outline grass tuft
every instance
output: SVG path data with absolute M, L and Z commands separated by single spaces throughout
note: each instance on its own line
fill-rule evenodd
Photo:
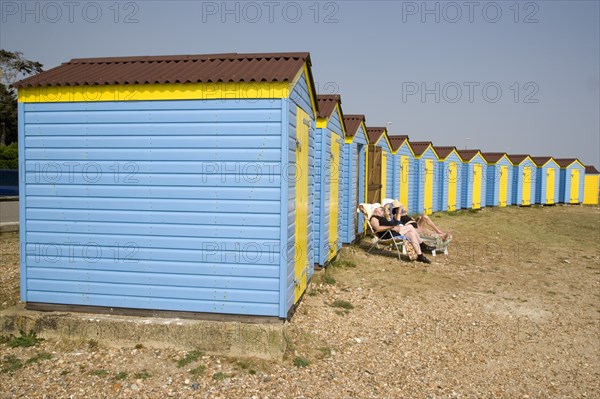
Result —
M 308 367 L 310 364 L 311 363 L 308 359 L 300 357 L 296 357 L 294 360 L 294 365 L 297 367 Z
M 330 305 L 333 307 L 340 308 L 348 310 L 354 309 L 354 307 L 349 301 L 343 300 L 336 300 Z
M 20 332 L 20 336 L 18 337 L 11 335 L 7 343 L 11 348 L 22 347 L 31 347 L 36 345 L 45 339 L 38 338 L 36 332 L 31 330 L 28 334 L 21 330 Z
M 179 360 L 177 363 L 177 367 L 181 368 L 191 363 L 196 361 L 203 356 L 202 352 L 197 350 L 193 350 L 195 351 L 188 352 L 184 358 Z

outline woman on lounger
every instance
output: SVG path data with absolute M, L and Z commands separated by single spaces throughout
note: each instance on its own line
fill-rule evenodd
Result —
M 420 238 L 414 227 L 410 225 L 403 226 L 399 225 L 392 221 L 388 221 L 384 216 L 384 211 L 382 207 L 376 207 L 373 211 L 370 221 L 370 223 L 377 235 L 381 238 L 385 238 L 387 234 L 391 234 L 393 236 L 406 236 L 410 241 L 410 242 L 418 256 L 416 260 L 428 264 L 432 262 L 424 256 L 421 249 L 430 251 L 436 248 L 427 246 Z
M 409 216 L 408 216 L 406 208 L 400 203 L 395 200 L 392 203 L 392 210 L 391 214 L 392 218 L 396 223 L 404 225 L 412 225 L 420 235 L 428 235 L 426 229 L 429 228 L 435 232 L 435 234 L 439 236 L 442 241 L 446 241 L 450 235 L 439 229 L 431 219 L 426 215 L 418 216 L 416 220 Z

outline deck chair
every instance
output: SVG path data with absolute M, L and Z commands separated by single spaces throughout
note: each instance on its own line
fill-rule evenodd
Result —
M 366 209 L 365 204 L 360 204 L 356 211 L 363 214 L 369 228 L 371 237 L 371 245 L 368 250 L 367 253 L 371 252 L 373 248 L 381 249 L 385 248 L 396 252 L 399 260 L 401 260 L 401 255 L 408 255 L 412 260 L 416 259 L 416 254 L 413 249 L 407 250 L 408 247 L 411 246 L 410 241 L 406 236 L 393 236 L 391 231 L 386 231 L 383 237 L 379 237 L 374 230 L 370 222 L 370 218 L 371 214 L 370 209 Z

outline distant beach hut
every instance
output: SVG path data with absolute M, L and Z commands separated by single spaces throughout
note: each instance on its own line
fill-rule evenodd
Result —
M 558 202 L 559 194 L 559 187 L 560 167 L 552 157 L 547 156 L 543 157 L 531 157 L 537 168 L 536 173 L 536 187 L 535 204 L 550 205 Z
M 389 135 L 388 138 L 392 147 L 394 161 L 393 170 L 393 188 L 390 198 L 397 199 L 409 209 L 417 208 L 416 202 L 413 202 L 409 194 L 412 190 L 411 181 L 413 180 L 411 175 L 414 162 L 414 154 L 410 145 L 408 136 L 404 135 Z
M 343 183 L 342 230 L 342 243 L 351 243 L 355 241 L 358 236 L 364 232 L 364 222 L 362 213 L 356 213 L 357 205 L 367 201 L 366 192 L 366 169 L 368 138 L 366 131 L 365 120 L 365 115 L 344 115 L 344 123 L 346 127 L 345 143 L 343 147 L 344 156 L 343 154 L 344 165 L 342 169 L 343 173 Z
M 438 210 L 443 211 L 455 211 L 460 208 L 461 182 L 462 160 L 457 150 L 454 146 L 435 146 L 433 147 L 439 158 L 438 187 L 439 191 L 438 200 Z
M 411 187 L 414 191 L 416 208 L 409 208 L 409 213 L 426 214 L 431 214 L 434 210 L 434 206 L 437 207 L 438 199 L 438 188 L 436 182 L 436 167 L 439 159 L 433 147 L 431 142 L 417 142 L 411 141 L 410 144 L 414 154 L 414 160 L 413 164 L 415 169 L 414 178 Z
M 536 166 L 530 156 L 525 154 L 509 154 L 508 157 L 511 161 L 513 165 L 513 176 L 512 199 L 513 205 L 528 206 L 535 202 L 536 172 Z
M 315 166 L 314 170 L 315 184 L 315 204 L 314 211 L 315 223 L 313 223 L 314 257 L 315 264 L 323 266 L 333 258 L 341 247 L 342 214 L 341 210 L 343 190 L 342 179 L 343 171 L 343 147 L 346 133 L 341 106 L 341 100 L 339 95 L 318 95 L 318 116 L 316 124 L 315 141 Z
M 462 179 L 461 206 L 465 209 L 479 209 L 485 206 L 485 200 L 487 176 L 486 175 L 487 162 L 479 150 L 457 150 L 463 162 Z
M 559 200 L 560 203 L 571 204 L 578 204 L 583 202 L 584 185 L 585 175 L 585 166 L 577 159 L 570 158 L 568 159 L 555 159 L 556 163 L 560 166 L 560 177 Z
M 505 207 L 512 204 L 512 188 L 513 166 L 506 153 L 496 152 L 481 153 L 487 162 L 486 191 L 486 206 L 494 206 Z
M 393 162 L 391 146 L 388 137 L 386 128 L 382 127 L 367 127 L 367 133 L 369 140 L 367 161 L 368 160 L 367 172 L 368 172 L 367 198 L 369 203 L 380 203 L 391 194 L 393 174 Z
M 305 291 L 313 269 L 312 249 L 313 147 L 317 103 L 309 53 L 229 54 L 74 59 L 17 83 L 19 94 L 19 158 L 24 166 L 20 187 L 21 297 L 28 308 L 41 310 L 128 311 L 150 314 L 185 312 L 287 318 Z
M 599 193 L 600 172 L 593 166 L 589 165 L 585 167 L 584 194 L 584 199 L 583 203 L 589 205 L 598 205 L 599 201 Z

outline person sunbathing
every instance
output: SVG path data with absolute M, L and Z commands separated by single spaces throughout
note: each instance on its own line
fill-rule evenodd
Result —
M 439 236 L 442 241 L 446 241 L 450 238 L 450 234 L 442 231 L 431 219 L 429 216 L 425 215 L 417 216 L 416 220 L 411 217 L 407 214 L 407 209 L 398 201 L 394 200 L 391 204 L 392 211 L 391 212 L 391 217 L 397 224 L 406 225 L 412 225 L 420 235 L 428 235 L 427 228 L 433 230 L 437 236 Z
M 384 215 L 384 211 L 383 207 L 377 207 L 373 209 L 370 221 L 371 226 L 375 232 L 380 238 L 385 238 L 387 234 L 393 237 L 404 236 L 408 238 L 417 255 L 417 261 L 429 264 L 432 262 L 423 255 L 422 250 L 426 250 L 431 251 L 436 249 L 434 247 L 430 247 L 424 243 L 413 226 L 409 225 L 397 225 L 395 222 L 387 220 Z

